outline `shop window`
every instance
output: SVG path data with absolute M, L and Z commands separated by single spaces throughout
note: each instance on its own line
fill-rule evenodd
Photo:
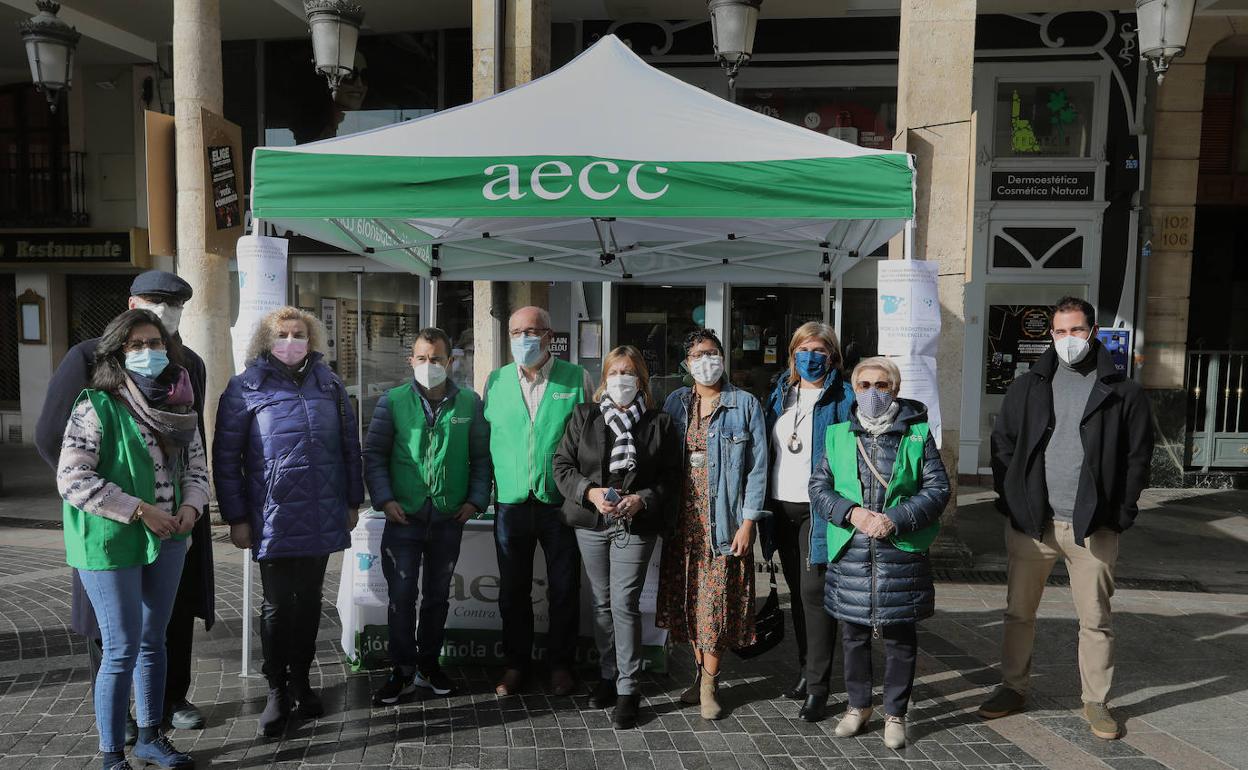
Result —
M 895 87 L 851 87 L 829 88 L 793 87 L 768 89 L 737 89 L 737 103 L 756 111 L 860 146 L 875 149 L 892 149 L 892 137 L 896 132 L 896 107 L 897 91 Z
M 998 229 L 992 238 L 991 269 L 1079 269 L 1083 267 L 1084 234 L 1076 227 L 1031 227 L 1005 226 Z
M 732 325 L 731 376 L 733 383 L 763 400 L 767 397 L 777 374 L 787 371 L 789 342 L 795 330 L 805 322 L 822 320 L 822 288 L 791 288 L 771 286 L 733 286 L 732 290 Z
M 669 394 L 682 386 L 684 373 L 680 366 L 684 358 L 682 341 L 689 332 L 705 325 L 705 290 L 704 286 L 688 287 L 626 285 L 618 288 L 616 296 L 616 345 L 634 345 L 641 351 L 649 369 L 651 389 L 656 402 L 661 404 Z
M 1090 158 L 1095 88 L 1093 82 L 1077 81 L 1045 83 L 1000 81 L 997 85 L 995 119 L 994 156 L 999 159 L 1036 157 L 1041 158 Z

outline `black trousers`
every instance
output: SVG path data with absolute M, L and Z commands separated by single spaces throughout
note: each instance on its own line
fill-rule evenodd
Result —
M 264 598 L 261 610 L 261 634 L 264 662 L 262 670 L 271 688 L 284 688 L 292 680 L 306 679 L 315 656 L 315 648 L 322 603 L 322 588 L 329 556 L 266 559 L 259 562 Z
M 809 564 L 811 518 L 809 504 L 773 501 L 772 510 L 778 513 L 775 519 L 775 535 L 783 573 L 792 593 L 791 610 L 801 666 L 807 681 L 807 693 L 814 695 L 828 695 L 828 684 L 837 636 L 837 621 L 826 613 L 824 606 L 826 566 L 813 566 Z
M 166 682 L 164 698 L 164 714 L 168 715 L 173 712 L 169 707 L 185 700 L 191 684 L 192 650 L 195 616 L 192 601 L 175 601 L 171 618 L 166 631 Z M 91 680 L 93 686 L 102 661 L 102 640 L 88 638 L 88 654 Z
M 885 646 L 885 667 L 883 689 L 885 714 L 893 716 L 905 716 L 913 687 L 916 667 L 917 647 L 917 623 L 900 623 L 879 627 Z M 872 705 L 873 678 L 871 649 L 872 639 L 872 626 L 842 622 L 845 681 L 849 705 L 856 708 L 866 708 Z

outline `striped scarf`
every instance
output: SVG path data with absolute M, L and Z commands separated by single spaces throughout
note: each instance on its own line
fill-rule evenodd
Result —
M 627 409 L 621 410 L 611 400 L 609 396 L 604 396 L 600 403 L 600 409 L 615 438 L 609 461 L 609 473 L 622 473 L 635 467 L 636 450 L 631 431 L 639 421 L 645 409 L 644 399 L 637 397 Z

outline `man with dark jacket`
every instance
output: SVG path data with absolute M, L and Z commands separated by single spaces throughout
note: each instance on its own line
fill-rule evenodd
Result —
M 489 433 L 479 396 L 447 379 L 451 350 L 450 339 L 443 330 L 431 327 L 418 331 L 410 356 L 414 379 L 385 393 L 377 403 L 364 445 L 365 479 L 374 507 L 383 511 L 387 520 L 382 538 L 383 570 L 389 592 L 388 615 L 390 653 L 394 666 L 390 678 L 374 695 L 375 705 L 391 705 L 420 687 L 446 697 L 454 686 L 438 665 L 449 606 L 450 587 L 461 546 L 464 523 L 488 507 L 492 484 Z
M 1052 316 L 1053 347 L 1009 387 L 992 435 L 992 465 L 999 510 L 1009 519 L 1006 534 L 1009 574 L 1002 657 L 1002 684 L 978 712 L 982 718 L 998 718 L 1024 708 L 1031 664 L 1036 615 L 1045 583 L 1058 557 L 1065 561 L 1080 627 L 1078 656 L 1085 716 L 1094 735 L 1107 740 L 1120 737 L 1120 726 L 1106 706 L 1114 665 L 1110 599 L 1113 593 L 1119 535 L 1134 523 L 1139 496 L 1147 486 L 1153 443 L 1151 410 L 1141 386 L 1118 371 L 1110 355 L 1096 338 L 1095 309 L 1083 299 L 1066 297 L 1058 301 Z
M 195 526 L 172 615 L 166 632 L 167 666 L 164 713 L 177 729 L 202 729 L 205 723 L 202 714 L 187 699 L 191 678 L 192 644 L 195 617 L 204 619 L 206 629 L 211 629 L 214 618 L 214 587 L 210 517 L 203 515 Z M 36 426 L 36 447 L 41 457 L 55 469 L 58 463 L 64 433 L 73 405 L 90 380 L 98 337 L 79 343 L 69 350 L 50 381 L 44 406 Z M 173 273 L 154 270 L 137 275 L 132 283 L 128 307 L 147 309 L 155 313 L 169 332 L 176 337 L 183 306 L 192 297 L 192 286 Z M 93 609 L 75 570 L 73 576 L 71 628 L 91 641 L 88 648 L 93 678 L 100 665 L 100 632 Z M 206 379 L 205 365 L 199 355 L 183 346 L 183 356 L 194 394 L 194 408 L 200 416 L 199 433 L 204 437 L 202 417 Z M 127 721 L 127 743 L 133 743 L 138 735 L 133 720 Z

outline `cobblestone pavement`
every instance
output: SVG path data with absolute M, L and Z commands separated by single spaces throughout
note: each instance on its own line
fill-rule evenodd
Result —
M 884 749 L 878 717 L 868 733 L 853 739 L 833 738 L 834 719 L 811 725 L 797 719 L 798 704 L 778 695 L 794 674 L 796 653 L 790 628 L 783 646 L 752 662 L 726 658 L 724 696 L 730 716 L 709 724 L 675 698 L 692 677 L 689 653 L 676 651 L 671 675 L 644 675 L 642 724 L 633 731 L 612 730 L 608 712 L 588 708 L 586 695 L 560 698 L 538 692 L 502 699 L 491 692 L 497 671 L 476 667 L 450 670 L 461 694 L 384 708 L 370 706 L 370 690 L 380 685 L 385 673 L 351 673 L 342 661 L 337 620 L 332 604 L 338 574 L 330 572 L 314 681 L 322 687 L 328 714 L 317 721 L 295 722 L 281 741 L 258 738 L 257 721 L 265 691 L 262 678 L 240 676 L 242 586 L 238 555 L 223 544 L 218 550 L 218 622 L 210 634 L 199 628 L 193 700 L 207 713 L 207 730 L 174 732 L 175 744 L 194 753 L 201 767 L 459 767 L 579 770 L 583 768 L 672 769 L 835 768 L 939 770 L 968 767 L 1248 768 L 1248 737 L 1245 732 L 1248 590 L 1211 592 L 1122 589 L 1115 598 L 1115 625 L 1119 643 L 1114 706 L 1127 725 L 1126 739 L 1110 743 L 1092 737 L 1079 714 L 1076 630 L 1069 590 L 1058 586 L 1046 591 L 1037 641 L 1034 688 L 1028 712 L 986 724 L 973 711 L 995 683 L 1004 585 L 979 581 L 991 572 L 967 572 L 961 581 L 938 584 L 938 615 L 921 626 L 918 682 L 910 715 L 910 746 L 901 752 Z M 98 767 L 84 641 L 67 631 L 69 580 L 58 531 L 4 517 L 0 530 L 0 768 Z M 1231 510 L 1210 512 L 1199 524 L 1232 539 L 1243 534 L 1243 516 Z M 999 520 L 969 504 L 960 511 L 960 527 L 999 527 Z M 839 675 L 832 684 L 834 714 L 845 706 Z

